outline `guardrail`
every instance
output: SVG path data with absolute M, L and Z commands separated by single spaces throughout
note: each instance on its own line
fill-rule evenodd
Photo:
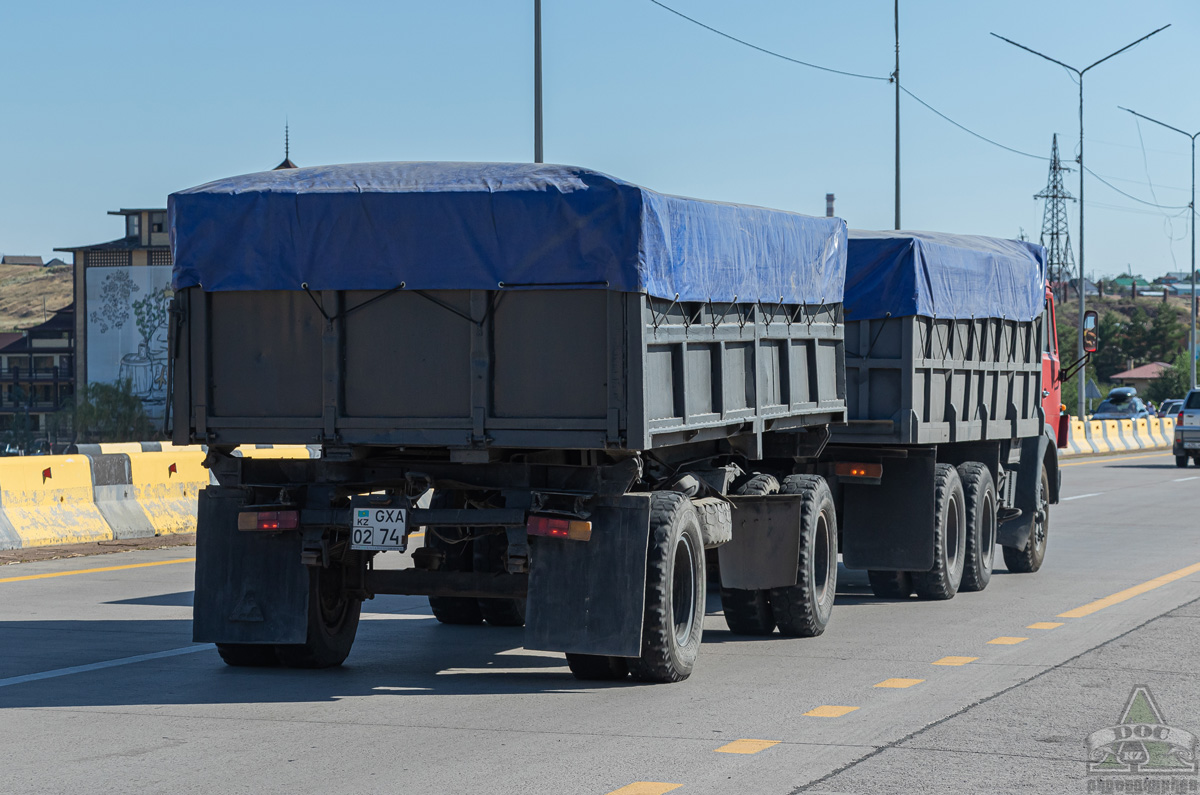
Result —
M 179 447 L 157 443 L 126 443 L 120 444 L 80 445 L 68 455 L 0 458 L 0 550 L 169 535 L 195 531 L 198 491 L 214 482 L 202 464 L 207 449 L 201 446 Z M 258 446 L 238 448 L 233 454 L 250 457 L 293 458 L 319 457 L 319 447 L 289 446 Z
M 1153 418 L 1133 420 L 1086 420 L 1072 417 L 1069 424 L 1067 446 L 1059 451 L 1059 456 L 1068 456 L 1117 453 L 1144 450 L 1170 450 L 1173 442 L 1175 421 L 1171 418 Z

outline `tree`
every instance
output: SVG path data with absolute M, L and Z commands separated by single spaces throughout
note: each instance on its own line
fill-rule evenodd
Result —
M 1126 369 L 1128 356 L 1125 351 L 1124 342 L 1124 333 L 1125 321 L 1115 312 L 1107 311 L 1098 323 L 1098 344 L 1096 353 L 1092 357 L 1091 362 L 1100 381 L 1108 382 L 1111 376 Z
M 1159 405 L 1165 400 L 1184 397 L 1189 390 L 1191 377 L 1189 359 L 1189 353 L 1185 351 L 1176 355 L 1171 367 L 1162 371 L 1158 378 L 1150 382 L 1147 388 L 1145 398 Z
M 1165 304 L 1159 308 L 1152 321 L 1146 336 L 1146 347 L 1144 354 L 1146 361 L 1173 361 L 1184 345 L 1188 327 L 1179 319 L 1179 312 L 1172 306 Z
M 125 379 L 112 383 L 89 383 L 83 393 L 83 399 L 77 406 L 75 419 L 77 431 L 81 437 L 86 437 L 98 442 L 119 442 L 147 440 L 155 437 L 156 433 L 140 399 L 133 393 L 131 380 Z

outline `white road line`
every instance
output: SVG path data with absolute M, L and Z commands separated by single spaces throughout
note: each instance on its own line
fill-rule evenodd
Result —
M 1062 502 L 1086 498 L 1097 496 L 1100 496 L 1104 493 L 1086 493 L 1088 494 L 1077 495 L 1069 497 L 1061 498 L 1059 502 Z
M 184 647 L 165 651 L 139 655 L 83 665 L 0 679 L 0 688 L 24 683 L 131 664 L 157 659 L 166 658 L 213 649 L 211 644 Z
M 1174 479 L 1173 478 L 1172 482 L 1183 482 L 1195 480 L 1200 479 L 1200 476 L 1192 476 L 1190 477 L 1186 477 Z

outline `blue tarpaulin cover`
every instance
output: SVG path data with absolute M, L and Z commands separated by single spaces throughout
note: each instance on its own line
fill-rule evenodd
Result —
M 497 289 L 499 285 L 612 289 L 686 301 L 840 302 L 845 275 L 846 229 L 842 219 L 809 217 L 789 212 L 663 195 L 585 168 L 537 164 L 404 162 L 355 164 L 280 170 L 228 178 L 171 194 L 169 205 L 175 289 L 199 285 L 205 290 L 325 290 L 452 289 Z
M 1045 248 L 1034 243 L 978 236 L 923 232 L 875 232 L 850 230 L 844 304 L 847 317 L 852 320 L 915 315 L 942 318 L 994 317 L 1030 321 L 1042 313 L 1046 281 Z

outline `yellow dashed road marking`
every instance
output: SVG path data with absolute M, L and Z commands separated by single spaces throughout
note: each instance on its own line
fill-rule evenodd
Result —
M 859 709 L 859 707 L 847 706 L 823 705 L 804 713 L 805 716 L 818 717 L 840 717 Z
M 1030 629 L 1051 629 L 1059 627 L 1063 625 L 1063 622 L 1037 622 L 1027 626 Z
M 683 786 L 682 784 L 667 783 L 659 782 L 635 782 L 619 789 L 611 792 L 607 795 L 660 795 L 677 789 Z
M 989 644 L 996 645 L 1015 645 L 1027 640 L 1029 638 L 1021 637 L 1002 636 L 986 642 Z
M 35 580 L 81 574 L 117 571 L 182 563 L 194 562 L 196 558 L 185 558 L 125 565 L 56 572 L 12 577 L 0 579 L 0 583 Z
M 951 666 L 962 666 L 980 659 L 977 657 L 951 656 L 947 656 L 933 662 L 932 665 Z
M 908 688 L 925 681 L 924 679 L 904 678 L 889 678 L 873 686 L 877 688 Z
M 1159 453 L 1157 454 L 1150 454 L 1130 456 L 1121 456 L 1118 458 L 1109 458 L 1104 460 L 1082 461 L 1059 464 L 1060 467 L 1064 467 L 1101 464 L 1110 463 L 1121 463 L 1125 461 L 1158 457 L 1167 457 L 1171 455 L 1170 453 Z
M 741 754 L 754 754 L 778 744 L 781 741 L 749 739 L 740 739 L 729 743 L 715 750 L 715 752 Z
M 1058 615 L 1058 617 L 1071 618 L 1084 617 L 1162 586 L 1200 571 L 1200 562 L 1168 574 L 1156 578 Z

